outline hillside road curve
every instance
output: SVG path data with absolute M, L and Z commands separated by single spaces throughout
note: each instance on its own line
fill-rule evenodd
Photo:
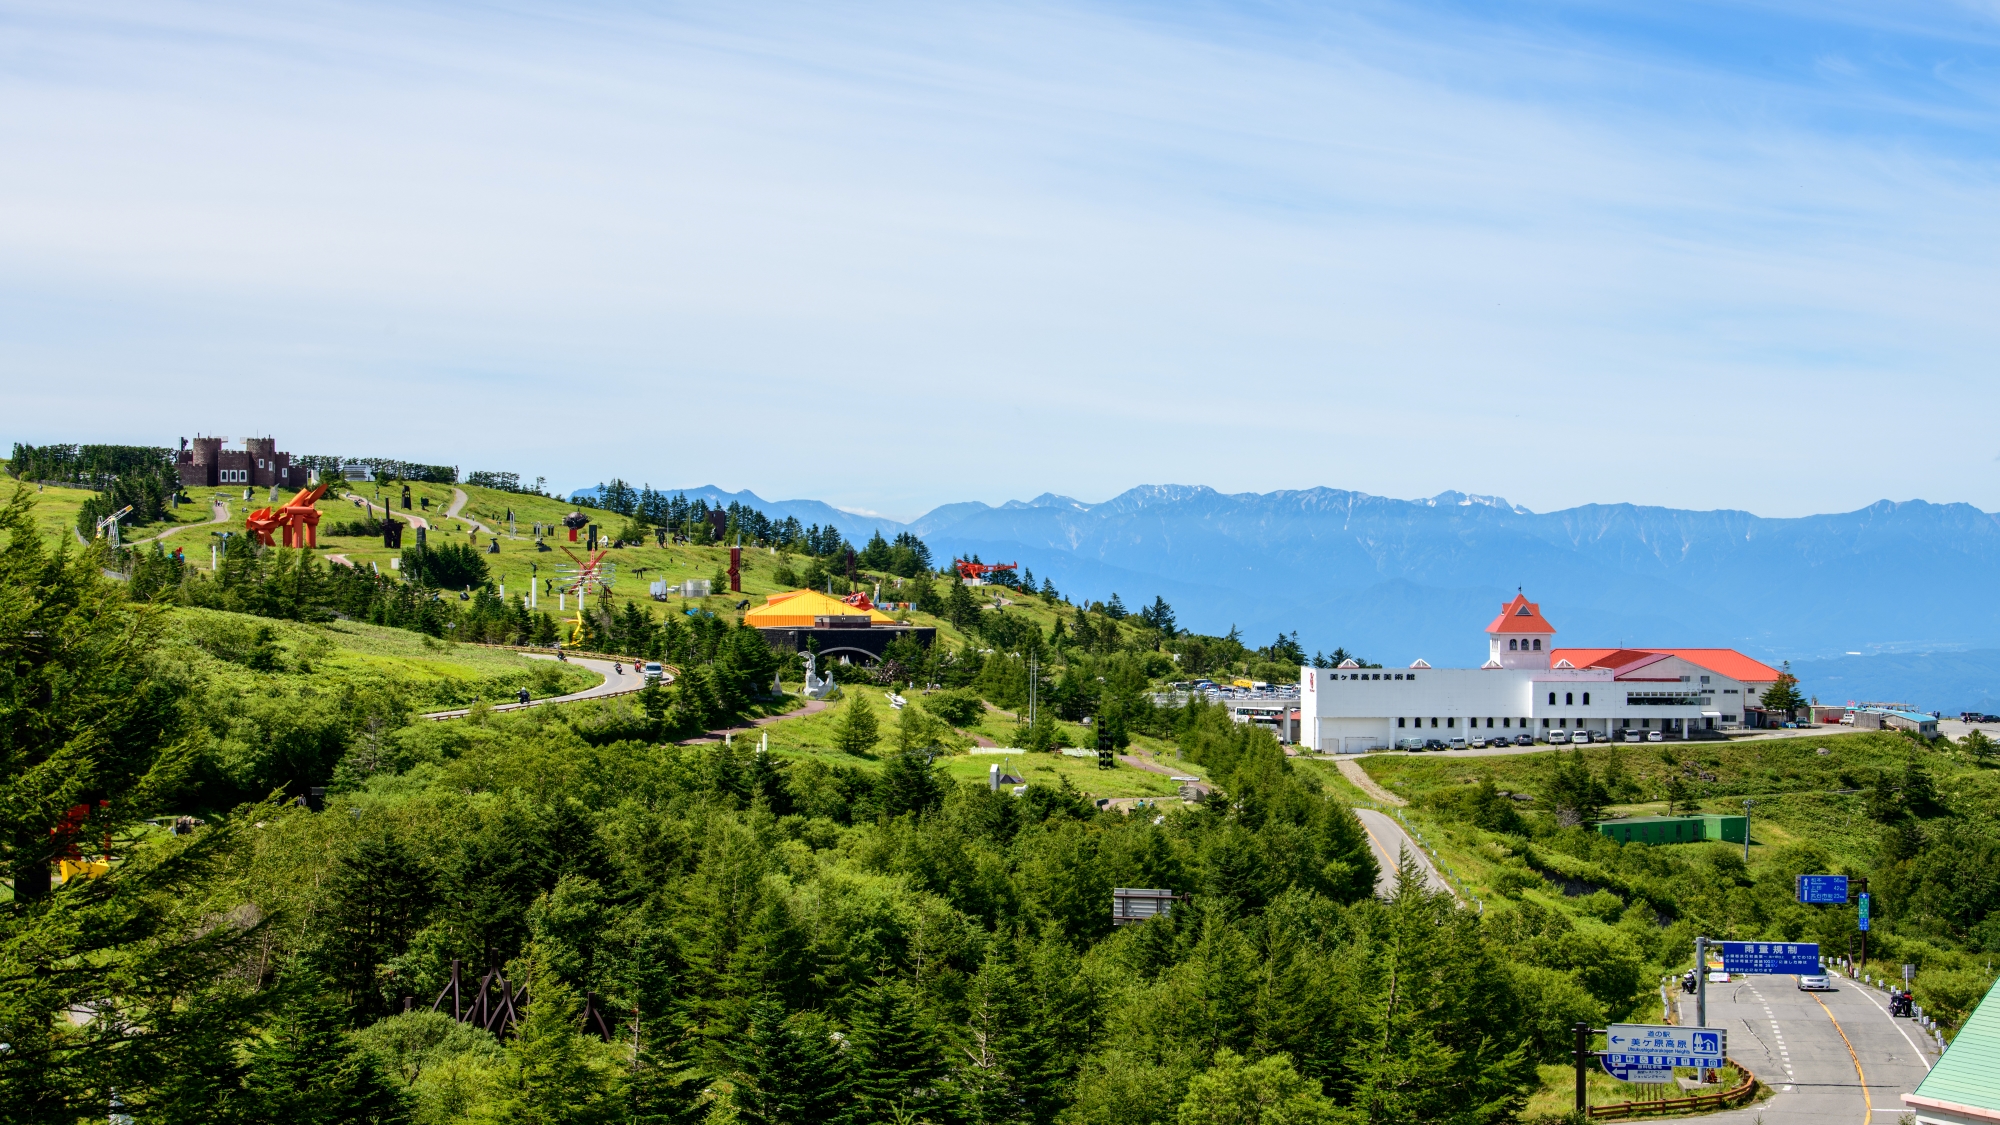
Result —
M 1385 898 L 1394 894 L 1401 855 L 1406 853 L 1414 858 L 1424 873 L 1426 886 L 1433 891 L 1453 894 L 1456 898 L 1456 892 L 1437 870 L 1428 854 L 1424 852 L 1396 819 L 1375 809 L 1357 808 L 1352 810 L 1362 825 L 1378 865 L 1377 894 Z
M 1708 1026 L 1727 1029 L 1729 1055 L 1750 1069 L 1775 1093 L 1769 1098 L 1737 1110 L 1708 1116 L 1704 1120 L 1761 1121 L 1768 1125 L 1892 1125 L 1906 1110 L 1900 1095 L 1915 1089 L 1934 1061 L 1913 1021 L 1891 1019 L 1881 996 L 1860 983 L 1834 974 L 1834 992 L 1799 991 L 1796 977 L 1785 975 L 1747 975 L 1707 986 Z M 1694 997 L 1679 993 L 1678 1019 L 1685 1025 L 1695 1022 Z

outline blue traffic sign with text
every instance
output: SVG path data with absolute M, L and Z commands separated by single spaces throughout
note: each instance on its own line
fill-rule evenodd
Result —
M 1870 896 L 1868 892 L 1861 892 L 1858 897 L 1858 929 L 1863 932 L 1870 931 Z
M 1672 1081 L 1675 1072 L 1672 1067 L 1631 1061 L 1632 1056 L 1607 1053 L 1599 1053 L 1600 1063 L 1607 1074 L 1621 1081 L 1637 1084 L 1663 1084 Z
M 1612 1024 L 1607 1030 L 1607 1049 L 1600 1058 L 1607 1070 L 1653 1070 L 1677 1067 L 1720 1067 L 1726 1058 L 1726 1033 L 1723 1029 L 1679 1026 Z
M 1849 899 L 1848 877 L 1843 875 L 1802 875 L 1797 876 L 1797 887 L 1796 900 L 1802 904 L 1834 904 L 1845 905 Z
M 1818 943 L 1786 942 L 1747 942 L 1725 941 L 1721 943 L 1724 970 L 1731 973 L 1762 974 L 1786 974 L 1817 973 L 1821 971 Z

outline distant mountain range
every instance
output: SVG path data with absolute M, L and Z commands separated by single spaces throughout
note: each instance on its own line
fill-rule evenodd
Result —
M 995 506 L 974 502 L 947 504 L 909 523 L 859 516 L 813 500 L 773 501 L 709 487 L 677 490 L 715 502 L 737 500 L 773 515 L 838 526 L 858 545 L 872 532 L 916 531 L 942 556 L 979 554 L 985 561 L 1019 561 L 1072 597 L 1106 598 L 1115 590 L 1131 606 L 1160 594 L 1173 604 L 1183 627 L 1216 634 L 1238 625 L 1253 644 L 1295 629 L 1308 652 L 1340 645 L 1388 664 L 1472 665 L 1485 658 L 1483 627 L 1518 586 L 1537 599 L 1567 645 L 1728 645 L 1767 660 L 1791 659 L 1827 679 L 1821 700 L 1892 697 L 1939 709 L 2000 709 L 2000 650 L 2000 632 L 2000 516 L 1965 504 L 1883 501 L 1853 512 L 1774 520 L 1734 510 L 1698 511 L 1610 503 L 1539 514 L 1496 497 L 1447 492 L 1428 499 L 1399 500 L 1331 488 L 1226 495 L 1201 486 L 1141 486 L 1097 505 L 1051 494 Z

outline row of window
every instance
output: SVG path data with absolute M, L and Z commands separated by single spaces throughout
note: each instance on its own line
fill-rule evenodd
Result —
M 1397 717 L 1397 728 L 1406 728 L 1410 726 L 1424 727 L 1424 718 L 1415 718 Z M 1456 728 L 1456 717 L 1447 717 L 1442 721 L 1445 728 Z M 1499 727 L 1511 729 L 1513 725 L 1511 718 L 1500 718 Z M 1476 718 L 1468 718 L 1467 729 L 1480 727 L 1480 719 Z M 1428 724 L 1432 728 L 1439 728 L 1440 721 L 1438 717 L 1431 717 Z M 1485 720 L 1485 727 L 1490 729 L 1495 727 L 1495 719 L 1488 716 Z M 1524 717 L 1518 725 L 1524 729 L 1529 727 L 1530 721 Z
M 1337 674 L 1331 677 L 1335 680 L 1361 681 L 1380 680 L 1413 681 L 1417 679 L 1415 673 L 1354 673 L 1345 675 Z
M 1575 693 L 1566 691 L 1563 695 L 1563 705 L 1575 705 Z M 1548 693 L 1548 702 L 1551 706 L 1557 703 L 1557 693 L 1552 691 Z M 1584 692 L 1582 696 L 1582 704 L 1587 706 L 1591 703 L 1590 693 Z
M 1532 642 L 1532 650 L 1529 649 L 1530 641 L 1522 639 L 1509 639 L 1509 651 L 1542 651 L 1542 640 L 1536 637 Z
M 248 483 L 249 475 L 248 470 L 219 470 L 219 483 Z

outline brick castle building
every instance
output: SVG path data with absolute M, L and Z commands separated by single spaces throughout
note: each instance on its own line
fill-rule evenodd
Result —
M 303 469 L 293 470 L 291 453 L 276 451 L 274 438 L 245 438 L 241 450 L 223 449 L 224 437 L 197 437 L 191 443 L 184 437 L 175 461 L 180 483 L 184 487 L 206 487 L 228 485 L 304 487 L 310 475 Z

